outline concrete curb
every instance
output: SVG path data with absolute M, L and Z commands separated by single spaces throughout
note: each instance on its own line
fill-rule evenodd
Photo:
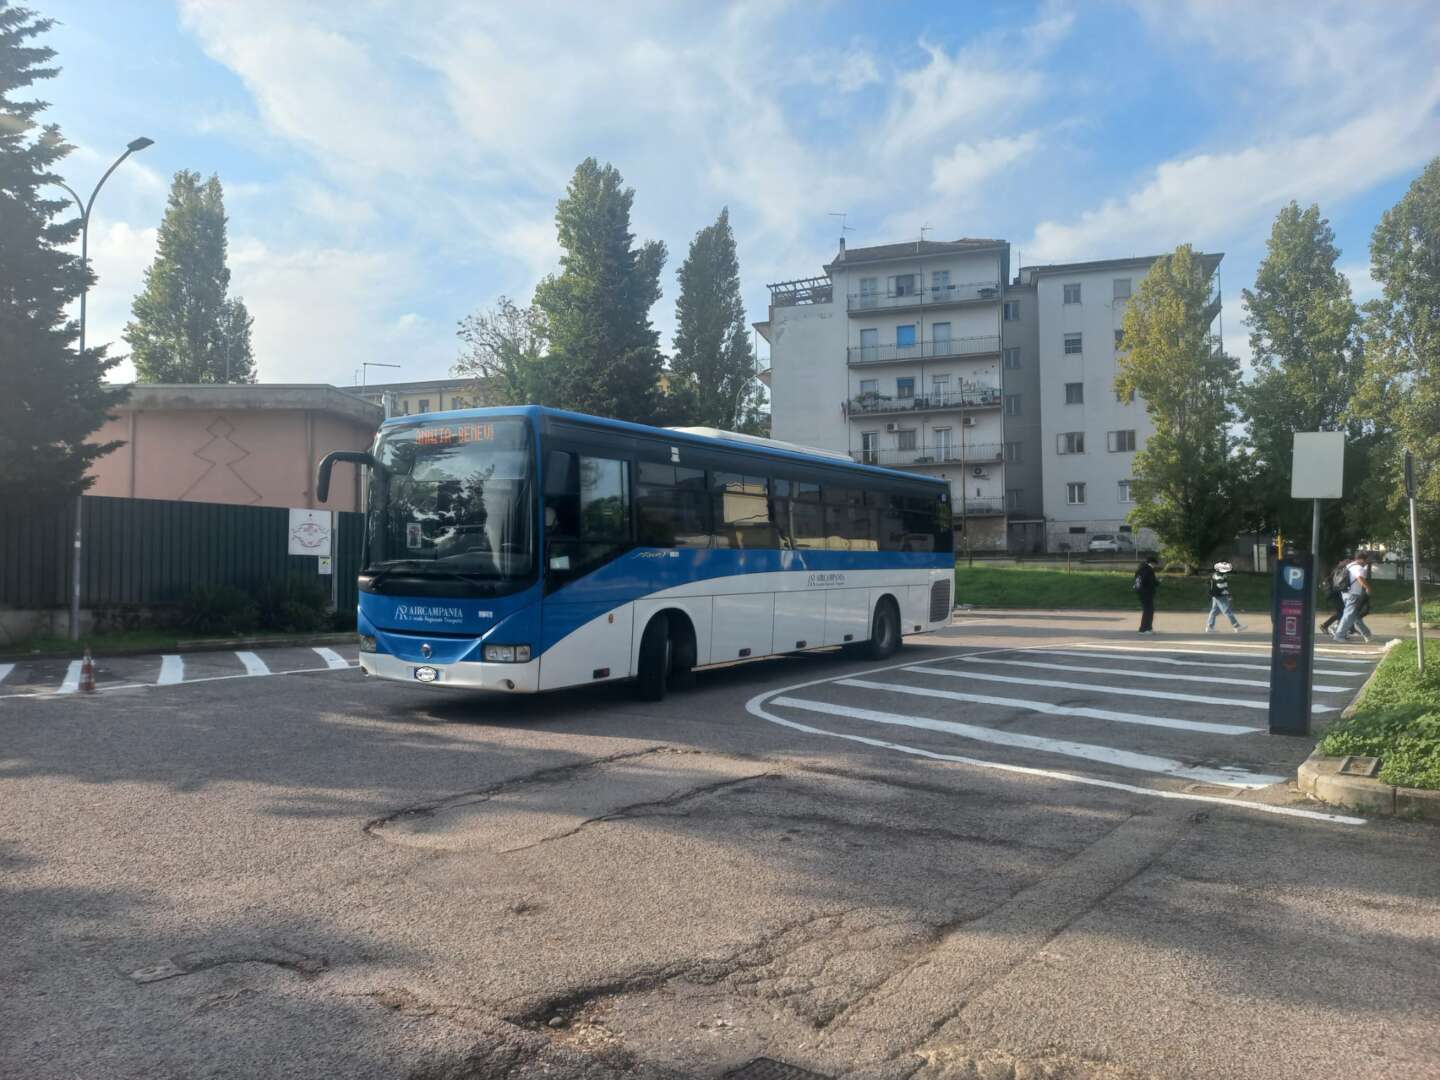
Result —
M 166 653 L 183 654 L 201 652 L 259 648 L 356 644 L 359 636 L 354 632 L 252 638 L 179 640 L 167 644 L 115 649 L 98 648 L 91 651 L 98 658 L 138 656 Z M 71 654 L 56 652 L 13 652 L 0 654 L 0 661 L 26 661 L 38 659 L 67 659 Z M 76 655 L 86 647 L 84 640 L 76 644 Z
M 1320 755 L 1317 749 L 1297 770 L 1297 783 L 1300 789 L 1327 803 L 1377 815 L 1407 817 L 1440 823 L 1440 792 L 1394 786 L 1375 779 L 1342 774 L 1338 771 L 1349 758 Z

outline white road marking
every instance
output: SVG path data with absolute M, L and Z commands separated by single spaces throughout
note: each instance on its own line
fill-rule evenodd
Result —
M 1269 689 L 1269 680 L 1238 679 L 1215 676 L 1188 675 L 1169 673 L 1142 672 L 1122 668 L 1092 667 L 1067 664 L 1052 664 L 1034 661 L 991 659 L 987 657 L 972 658 L 960 657 L 973 663 L 997 664 L 1049 670 L 1090 673 L 1156 680 L 1192 682 L 1213 685 L 1231 685 Z M 1354 688 L 1342 686 L 1314 685 L 1313 690 L 1321 692 L 1348 692 Z
M 1211 649 L 1175 647 L 1159 647 L 1149 648 L 1137 646 L 1124 646 L 1085 642 L 1076 644 L 1078 648 L 1133 653 L 1173 653 L 1195 655 L 1220 656 L 1225 654 L 1214 653 Z M 1340 663 L 1362 665 L 1370 665 L 1373 661 L 1366 659 L 1354 659 L 1325 656 L 1325 663 Z M 1243 653 L 1247 659 L 1255 657 Z M 1270 650 L 1266 647 L 1267 655 Z
M 316 645 L 312 650 L 323 659 L 331 669 L 348 668 L 352 665 L 331 648 Z
M 70 694 L 78 691 L 83 660 L 74 660 L 69 663 L 61 684 L 54 693 L 59 694 Z
M 875 711 L 786 696 L 771 699 L 775 705 L 884 724 L 944 732 L 977 741 L 1068 756 L 1141 771 L 1153 772 L 1197 782 L 1242 788 L 1258 788 L 1280 782 L 1284 777 L 1248 773 L 1242 770 L 1191 768 L 1176 760 L 1096 745 L 1057 740 L 923 717 Z
M 842 678 L 835 684 L 904 693 L 918 696 L 1008 707 L 1060 716 L 1075 716 L 1106 721 L 1202 732 L 1207 734 L 1240 735 L 1263 733 L 1266 729 L 1200 721 L 1192 721 L 1078 706 L 1061 705 L 1048 702 L 994 696 L 913 686 L 906 684 L 883 683 L 855 678 Z
M 1263 710 L 1269 710 L 1268 700 L 1239 699 L 1153 690 L 1147 690 L 1094 683 L 1080 683 L 1009 676 L 971 671 L 948 670 L 917 665 L 906 668 L 907 671 L 957 678 L 1054 688 L 1101 692 L 1109 694 Z M 1312 712 L 1326 713 L 1335 711 L 1336 707 L 1312 704 Z
M 1270 664 L 1256 664 L 1234 663 L 1227 659 L 1210 662 L 1202 661 L 1182 660 L 1156 655 L 1155 650 L 1129 649 L 1111 646 L 1093 645 L 1074 650 L 1053 649 L 1021 649 L 1016 651 L 1020 653 L 1035 653 L 1096 659 L 1091 649 L 1106 649 L 1143 662 L 1177 666 L 1200 667 L 1221 667 L 1233 670 L 1249 670 L 1270 672 Z M 1312 674 L 1321 676 L 1347 678 L 1362 678 L 1367 673 L 1361 672 L 1316 668 Z
M 160 672 L 155 685 L 173 685 L 184 681 L 184 662 L 182 656 L 175 654 L 167 654 L 162 656 L 162 662 Z
M 1229 650 L 1254 650 L 1259 649 L 1268 652 L 1272 651 L 1271 645 L 1263 642 L 1228 641 L 1220 640 L 1182 640 L 1176 644 L 1199 646 Z M 1327 659 L 1343 656 L 1356 657 L 1372 657 L 1378 660 L 1383 654 L 1383 649 L 1372 648 L 1367 650 L 1355 647 L 1341 646 L 1337 644 L 1325 645 L 1316 643 L 1315 652 L 1327 654 Z
M 747 702 L 747 712 L 775 724 L 808 734 L 840 739 L 932 760 L 946 761 L 999 772 L 1056 780 L 1155 798 L 1216 804 L 1254 812 L 1348 825 L 1363 825 L 1368 823 L 1366 819 L 1303 809 L 1234 800 L 1229 797 L 1157 789 L 1079 774 L 993 761 L 962 755 L 938 752 L 856 734 L 830 731 L 775 715 L 764 708 L 765 700 L 786 690 L 796 690 L 828 681 L 820 679 L 779 690 L 763 692 Z M 873 673 L 894 668 L 882 668 Z
M 234 654 L 244 665 L 247 675 L 256 676 L 262 676 L 271 674 L 269 667 L 256 653 L 248 651 L 238 651 Z
M 14 669 L 16 665 L 12 663 L 0 664 L 0 683 L 4 682 Z

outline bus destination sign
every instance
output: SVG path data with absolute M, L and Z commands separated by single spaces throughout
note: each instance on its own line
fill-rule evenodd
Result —
M 478 442 L 492 442 L 494 437 L 494 426 L 489 423 L 468 423 L 425 426 L 416 433 L 416 444 L 423 446 L 447 446 Z

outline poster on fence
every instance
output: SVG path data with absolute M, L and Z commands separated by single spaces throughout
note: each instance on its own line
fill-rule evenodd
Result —
M 332 511 L 320 510 L 289 508 L 288 555 L 332 556 Z

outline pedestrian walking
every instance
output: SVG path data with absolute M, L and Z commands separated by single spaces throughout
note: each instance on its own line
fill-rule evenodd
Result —
M 1345 641 L 1354 629 L 1360 606 L 1361 597 L 1368 593 L 1370 586 L 1368 579 L 1364 575 L 1364 561 L 1358 554 L 1351 559 L 1347 568 L 1348 582 L 1344 595 L 1344 612 L 1340 622 L 1332 636 L 1337 641 Z M 1362 639 L 1368 642 L 1370 636 L 1362 631 Z
M 1332 609 L 1330 615 L 1320 626 L 1321 631 L 1328 634 L 1332 633 L 1332 627 L 1342 619 L 1344 608 L 1344 594 L 1349 582 L 1348 566 L 1350 561 L 1348 557 L 1342 557 L 1333 567 L 1326 584 L 1326 599 Z
M 1142 612 L 1138 633 L 1153 633 L 1154 599 L 1158 584 L 1158 579 L 1154 569 L 1156 560 L 1153 556 L 1148 556 L 1139 564 L 1132 587 L 1138 595 L 1141 604 Z
M 1362 575 L 1366 584 L 1366 590 L 1359 600 L 1358 608 L 1355 620 L 1355 629 L 1359 631 L 1364 639 L 1368 641 L 1373 635 L 1364 618 L 1371 609 L 1373 591 L 1371 587 L 1373 579 L 1373 552 L 1367 551 L 1362 553 Z
M 1214 633 L 1217 614 L 1224 614 L 1237 634 L 1246 628 L 1235 616 L 1228 584 L 1228 575 L 1233 569 L 1232 565 L 1225 561 L 1215 563 L 1210 581 L 1209 595 L 1211 602 L 1208 618 L 1205 629 L 1206 633 Z

